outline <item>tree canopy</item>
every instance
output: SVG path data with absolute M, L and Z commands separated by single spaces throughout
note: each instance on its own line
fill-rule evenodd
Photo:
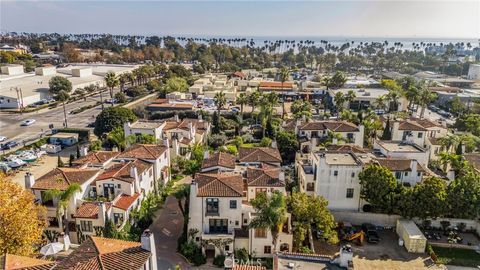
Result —
M 124 123 L 137 121 L 136 115 L 129 109 L 121 107 L 109 107 L 101 112 L 96 118 L 95 127 L 94 131 L 95 135 L 100 136 L 105 133 L 111 132 L 114 128 L 119 127 L 123 128 Z
M 53 96 L 57 96 L 61 91 L 64 91 L 68 93 L 73 90 L 72 89 L 72 84 L 67 78 L 60 76 L 53 76 L 49 81 L 49 91 Z
M 26 256 L 32 254 L 35 246 L 41 242 L 43 230 L 47 226 L 46 215 L 46 209 L 42 206 L 38 205 L 34 203 L 35 198 L 33 194 L 20 186 L 5 178 L 4 174 L 0 174 L 0 254 L 6 253 Z

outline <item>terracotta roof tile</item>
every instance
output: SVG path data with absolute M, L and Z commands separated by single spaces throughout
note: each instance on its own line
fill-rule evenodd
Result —
M 399 130 L 406 130 L 423 131 L 427 131 L 427 129 L 426 129 L 419 124 L 418 123 L 407 120 L 408 121 L 401 121 L 399 124 Z
M 300 124 L 299 129 L 300 130 L 329 130 L 335 132 L 357 132 L 359 131 L 358 126 L 355 125 L 355 124 L 344 121 L 314 121 L 316 122 L 311 122 Z
M 122 194 L 114 203 L 114 207 L 127 211 L 126 210 L 139 198 L 140 194 L 141 193 L 136 193 L 132 196 L 126 195 L 127 194 Z
M 432 145 L 442 145 L 441 140 L 440 142 L 440 138 L 429 137 L 428 139 Z
M 16 255 L 10 254 L 0 255 L 0 269 L 11 270 L 47 270 L 52 268 L 55 264 L 55 262 L 23 256 Z
M 180 141 L 181 144 L 189 145 L 193 140 L 194 139 L 188 139 L 190 138 L 183 137 Z
M 268 166 L 266 167 L 259 167 L 261 168 L 251 167 L 247 168 L 247 182 L 248 186 L 260 186 L 277 187 L 281 187 L 285 186 L 285 183 L 279 179 L 280 174 L 281 170 L 280 168 L 273 168 Z
M 282 90 L 283 89 L 288 90 L 293 88 L 293 83 L 289 82 L 284 82 L 282 85 L 282 82 L 270 81 L 261 81 L 259 85 L 260 88 L 269 88 Z
M 98 214 L 100 211 L 100 203 L 98 202 L 83 202 L 76 210 L 75 214 L 72 216 L 75 218 L 83 218 L 96 219 L 98 218 Z M 111 203 L 105 203 L 105 207 L 107 210 L 111 207 Z
M 209 168 L 217 166 L 233 169 L 235 168 L 236 157 L 227 153 L 222 152 L 218 152 L 213 154 L 208 158 L 204 159 L 202 163 L 202 169 Z
M 239 162 L 258 162 L 269 163 L 273 162 L 277 163 L 278 162 L 282 162 L 281 156 L 277 148 L 265 147 L 251 147 L 253 148 L 239 147 Z
M 131 158 L 144 159 L 151 160 L 159 158 L 163 153 L 169 149 L 165 146 L 152 144 L 137 144 L 132 146 L 118 156 L 117 158 Z
M 152 164 L 142 160 L 137 159 L 132 161 L 114 164 L 97 177 L 92 184 L 96 184 L 96 181 L 100 180 L 111 179 L 115 179 L 127 182 L 133 182 L 135 179 L 130 175 L 130 171 L 132 167 L 136 167 L 138 175 L 139 175 L 153 166 Z
M 141 248 L 141 244 L 137 242 L 133 242 L 115 239 L 110 239 L 99 237 L 90 237 L 85 241 L 67 257 L 58 263 L 57 267 L 53 269 L 98 270 L 141 269 L 151 256 L 150 252 Z
M 32 189 L 51 189 L 66 190 L 69 186 L 71 184 L 75 183 L 82 184 L 93 178 L 101 170 L 88 169 L 66 168 L 56 168 L 39 178 L 38 179 L 33 186 Z
M 387 158 L 389 159 L 376 159 L 377 162 L 382 166 L 387 168 L 392 171 L 411 171 L 411 159 L 391 158 Z
M 243 186 L 244 186 L 242 177 L 240 174 L 224 173 L 197 173 L 194 180 L 198 185 L 198 190 L 197 197 L 207 197 L 211 196 L 220 197 L 243 197 Z
M 81 157 L 73 162 L 73 164 L 78 166 L 81 165 L 89 164 L 90 165 L 101 166 L 106 162 L 116 157 L 119 153 L 120 152 L 104 151 L 94 151 L 96 152 L 91 152 L 89 153 L 85 156 Z

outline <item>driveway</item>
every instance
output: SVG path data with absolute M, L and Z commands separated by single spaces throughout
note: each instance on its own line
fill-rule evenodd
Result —
M 158 269 L 161 270 L 175 269 L 175 265 L 180 265 L 182 269 L 194 269 L 185 260 L 185 259 L 176 252 L 177 248 L 177 241 L 182 233 L 184 219 L 179 209 L 177 199 L 173 196 L 168 196 L 163 207 L 157 211 L 155 220 L 150 227 L 150 231 L 154 232 L 157 255 Z M 191 183 L 191 177 L 186 177 L 175 184 Z

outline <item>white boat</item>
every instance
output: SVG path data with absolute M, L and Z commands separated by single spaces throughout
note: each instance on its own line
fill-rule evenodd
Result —
M 6 158 L 6 164 L 11 168 L 17 168 L 22 166 L 26 164 L 26 162 L 20 159 L 16 156 L 13 155 Z
M 8 165 L 6 163 L 2 162 L 0 162 L 0 171 L 4 171 L 2 172 L 7 173 L 9 170 L 10 172 L 10 167 L 8 167 Z
M 24 151 L 17 157 L 23 161 L 28 162 L 33 162 L 38 158 L 36 154 L 32 151 Z

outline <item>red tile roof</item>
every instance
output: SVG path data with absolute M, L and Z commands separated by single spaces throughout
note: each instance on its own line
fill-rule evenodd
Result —
M 235 165 L 236 157 L 227 153 L 222 152 L 218 152 L 213 154 L 208 158 L 204 159 L 202 163 L 202 169 L 209 168 L 217 166 L 233 169 L 235 168 Z
M 399 130 L 407 130 L 422 131 L 426 131 L 428 130 L 419 124 L 415 122 L 407 120 L 408 121 L 401 121 L 399 124 Z
M 137 167 L 137 174 L 139 175 L 154 166 L 152 164 L 142 160 L 137 159 L 132 161 L 114 164 L 97 177 L 92 184 L 95 185 L 96 181 L 110 179 L 115 179 L 131 183 L 135 180 L 130 174 L 131 167 Z
M 387 158 L 385 159 L 376 159 L 377 162 L 382 166 L 387 168 L 392 171 L 411 171 L 411 159 L 393 158 Z
M 133 158 L 140 159 L 153 160 L 158 158 L 168 150 L 168 148 L 162 145 L 148 144 L 137 144 L 132 146 L 125 151 L 123 153 L 119 154 L 117 158 Z
M 74 161 L 73 164 L 78 166 L 88 164 L 96 166 L 101 166 L 106 162 L 116 157 L 119 153 L 120 152 L 104 151 L 94 151 L 96 152 L 91 152 L 86 155 Z
M 39 178 L 38 179 L 33 186 L 32 189 L 44 189 L 46 190 L 51 189 L 66 190 L 71 184 L 75 183 L 82 184 L 93 178 L 101 170 L 88 169 L 66 168 L 56 168 Z
M 198 184 L 198 191 L 197 196 L 200 197 L 243 197 L 243 180 L 241 174 L 223 173 L 197 173 L 195 176 L 194 182 Z
M 127 211 L 126 210 L 139 198 L 140 194 L 141 193 L 136 193 L 132 196 L 126 195 L 127 194 L 122 194 L 114 203 L 114 207 Z
M 76 210 L 75 214 L 73 214 L 74 219 L 75 218 L 79 218 L 96 219 L 98 218 L 98 213 L 100 213 L 100 202 L 83 202 Z M 111 206 L 111 203 L 105 203 L 105 207 L 107 211 Z
M 10 254 L 6 254 L 4 255 L 0 255 L 0 269 L 11 270 L 48 270 L 52 268 L 55 264 L 55 262 L 51 261 L 33 258 L 29 257 Z
M 261 81 L 259 85 L 260 88 L 267 88 L 281 90 L 292 90 L 293 88 L 293 83 L 289 82 L 284 82 L 282 85 L 282 82 L 271 81 Z
M 245 163 L 250 162 L 275 163 L 282 162 L 281 156 L 277 148 L 267 147 L 251 147 L 253 148 L 239 147 L 239 161 Z
M 121 240 L 98 237 L 90 237 L 85 241 L 66 258 L 58 262 L 58 265 L 53 269 L 86 270 L 109 270 L 132 269 L 142 269 L 145 264 L 152 255 L 149 251 L 142 249 L 140 243 Z
M 279 179 L 279 177 L 281 170 L 280 168 L 265 166 L 267 167 L 261 167 L 259 168 L 255 167 L 251 167 L 247 168 L 247 182 L 248 186 L 257 186 L 280 187 L 284 187 L 285 183 Z
M 355 125 L 355 124 L 344 121 L 317 121 L 315 122 L 310 122 L 304 123 L 299 126 L 299 130 L 329 130 L 335 132 L 357 132 L 359 131 L 358 126 Z

